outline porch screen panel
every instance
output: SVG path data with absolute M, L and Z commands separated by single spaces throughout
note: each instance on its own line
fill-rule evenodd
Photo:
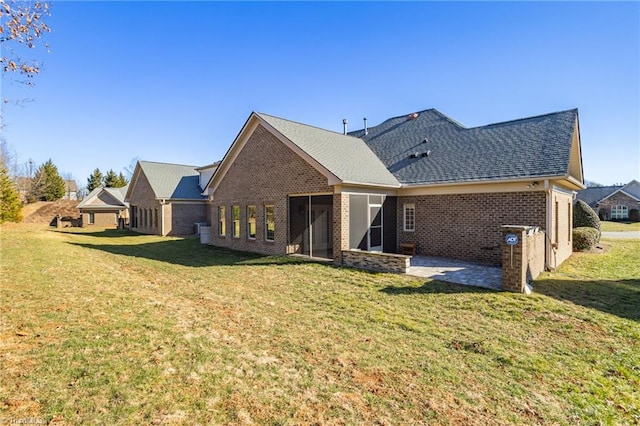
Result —
M 309 255 L 309 248 L 307 227 L 308 217 L 308 196 L 303 196 L 299 197 L 289 197 L 289 243 L 293 248 L 293 253 Z
M 333 256 L 333 196 L 329 195 L 310 196 L 310 206 L 311 210 L 309 216 L 310 220 L 311 240 L 311 250 L 312 256 L 331 259 Z
M 349 194 L 349 249 L 356 249 L 367 250 L 368 246 L 367 241 L 369 225 L 367 218 L 368 218 L 368 196 L 359 194 Z

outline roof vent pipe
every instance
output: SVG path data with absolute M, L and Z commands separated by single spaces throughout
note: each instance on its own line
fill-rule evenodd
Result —
M 364 132 L 365 136 L 368 135 L 367 118 L 365 117 L 363 118 L 364 122 Z
M 346 135 L 347 133 L 347 127 L 348 121 L 345 117 L 343 120 L 343 134 Z

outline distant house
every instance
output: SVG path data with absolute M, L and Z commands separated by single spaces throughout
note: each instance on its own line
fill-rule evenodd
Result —
M 369 128 L 342 134 L 256 112 L 251 114 L 204 189 L 209 199 L 213 233 L 211 243 L 218 246 L 267 254 L 295 254 L 332 259 L 340 265 L 346 251 L 398 253 L 405 243 L 415 246 L 418 254 L 447 257 L 501 265 L 501 225 L 528 225 L 546 230 L 545 257 L 547 267 L 559 266 L 572 252 L 572 211 L 575 192 L 584 188 L 578 115 L 576 109 L 477 127 L 468 128 L 434 109 L 391 118 L 374 127 Z
M 65 195 L 61 198 L 64 199 L 73 200 L 77 200 L 78 198 L 78 189 L 77 182 L 74 180 L 65 180 Z
M 92 226 L 103 227 L 124 227 L 129 225 L 129 207 L 128 203 L 124 201 L 128 186 L 118 188 L 108 188 L 100 187 L 93 190 L 76 206 L 80 210 L 82 227 Z
M 27 202 L 27 195 L 30 191 L 32 182 L 32 178 L 24 177 L 18 177 L 16 180 L 16 184 L 20 197 L 21 201 L 23 204 Z M 62 199 L 77 200 L 79 195 L 77 183 L 75 180 L 65 180 L 65 193 Z
M 603 220 L 625 220 L 640 221 L 640 182 L 633 180 L 625 185 L 594 187 L 589 187 L 578 192 L 577 196 L 577 200 L 582 200 L 595 210 L 599 217 Z
M 202 167 L 145 161 L 139 161 L 134 171 L 125 199 L 130 205 L 130 229 L 142 233 L 162 235 L 190 235 L 197 232 L 197 224 L 210 222 L 207 206 L 208 198 L 202 194 L 201 182 L 213 174 L 217 164 Z

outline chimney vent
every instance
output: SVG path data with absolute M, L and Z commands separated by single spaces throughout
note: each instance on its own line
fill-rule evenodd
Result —
M 347 133 L 347 127 L 348 121 L 345 117 L 343 120 L 343 134 L 346 135 Z
M 364 122 L 364 130 L 365 136 L 368 135 L 367 118 L 365 117 L 363 118 Z

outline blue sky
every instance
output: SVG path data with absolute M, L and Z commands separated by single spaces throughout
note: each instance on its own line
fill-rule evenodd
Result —
M 270 2 L 55 2 L 49 23 L 53 31 L 45 37 L 51 52 L 29 51 L 45 62 L 35 87 L 27 88 L 2 78 L 2 98 L 30 100 L 22 106 L 4 104 L 4 136 L 24 164 L 30 157 L 38 165 L 51 158 L 62 173 L 71 173 L 82 187 L 93 169 L 122 171 L 135 159 L 204 166 L 222 158 L 252 110 L 342 132 L 342 118 L 349 118 L 349 130 L 361 129 L 364 116 L 371 127 L 391 117 L 433 107 L 469 127 L 575 108 L 579 111 L 585 179 L 605 184 L 640 179 L 640 4 L 636 2 L 407 2 L 328 2 L 324 3 Z

